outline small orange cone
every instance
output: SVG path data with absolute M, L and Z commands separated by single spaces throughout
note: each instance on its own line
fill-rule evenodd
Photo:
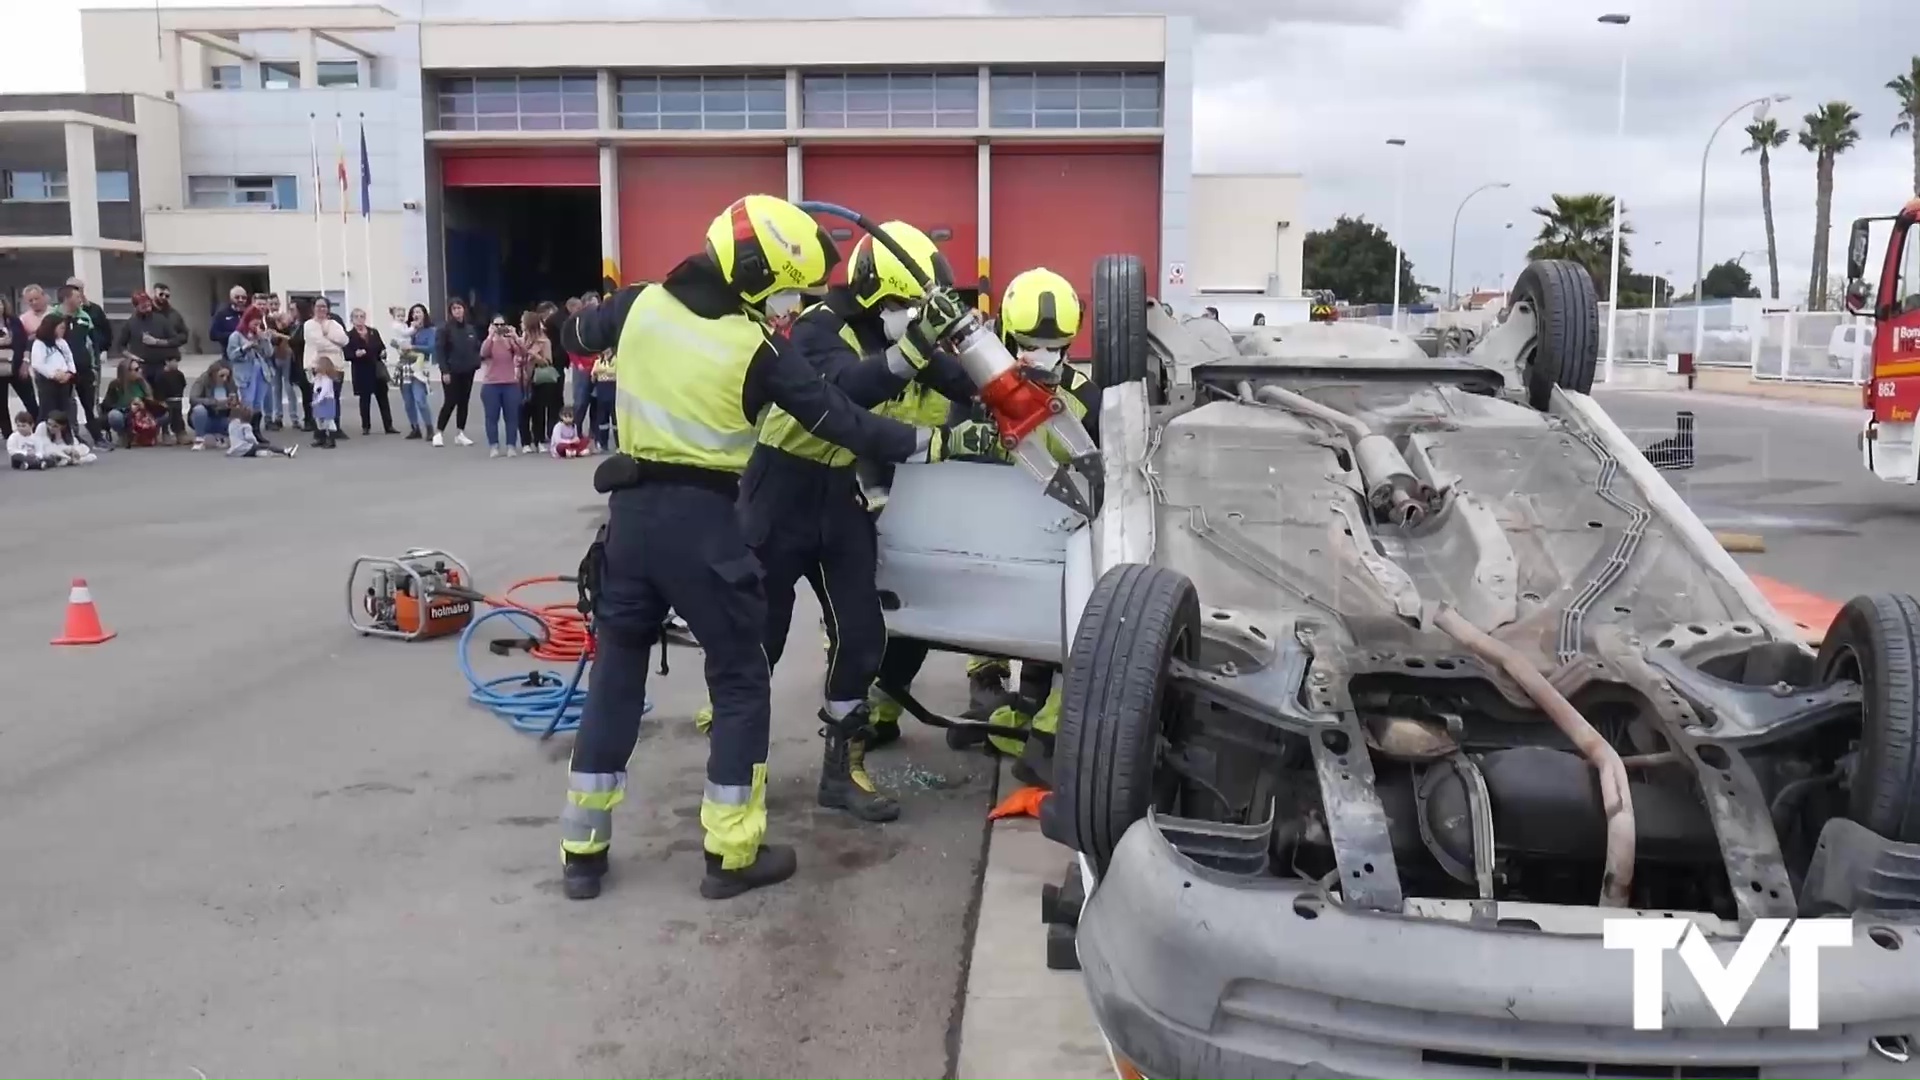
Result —
M 63 634 L 50 642 L 54 645 L 95 645 L 111 640 L 116 635 L 104 627 L 86 582 L 80 577 L 72 581 Z

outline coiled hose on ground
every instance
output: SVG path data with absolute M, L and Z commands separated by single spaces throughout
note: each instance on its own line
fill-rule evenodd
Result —
M 516 731 L 548 737 L 557 732 L 577 730 L 586 699 L 585 673 L 594 656 L 594 640 L 589 620 L 571 603 L 554 603 L 536 606 L 514 599 L 520 590 L 544 584 L 571 584 L 573 579 L 552 575 L 526 579 L 512 585 L 501 597 L 481 595 L 480 599 L 489 609 L 471 621 L 459 638 L 458 653 L 461 672 L 470 685 L 469 700 L 493 713 Z M 473 669 L 471 647 L 480 626 L 494 619 L 503 619 L 528 635 L 530 655 L 538 660 L 574 663 L 571 672 L 543 668 L 484 680 Z M 643 714 L 652 710 L 651 700 L 643 703 Z

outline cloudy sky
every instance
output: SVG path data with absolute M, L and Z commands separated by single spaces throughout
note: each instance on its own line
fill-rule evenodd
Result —
M 808 9 L 819 14 L 1014 13 L 1161 11 L 1194 15 L 1198 22 L 1195 164 L 1199 171 L 1301 171 L 1308 179 L 1307 225 L 1319 226 L 1346 212 L 1392 225 L 1395 184 L 1389 137 L 1407 138 L 1404 241 L 1422 281 L 1445 285 L 1452 217 L 1462 195 L 1490 179 L 1513 185 L 1478 195 L 1461 220 L 1457 272 L 1461 285 L 1492 281 L 1518 261 L 1538 221 L 1529 211 L 1554 192 L 1620 190 L 1638 233 L 1635 267 L 1691 280 L 1701 152 L 1714 125 L 1744 100 L 1781 92 L 1792 97 L 1774 113 L 1794 125 L 1819 102 L 1845 99 L 1863 113 L 1861 143 L 1838 164 L 1834 208 L 1837 235 L 1855 215 L 1890 213 L 1912 189 L 1912 143 L 1889 135 L 1897 103 L 1884 86 L 1920 48 L 1907 0 L 1454 0 L 821 0 Z M 1707 264 L 1751 251 L 1746 263 L 1764 287 L 1764 241 L 1755 157 L 1742 154 L 1744 115 L 1723 129 L 1710 158 L 1706 227 Z M 0 26 L 32 22 L 46 36 L 0 63 L 0 91 L 80 89 L 81 71 L 74 0 L 0 0 Z M 1773 174 L 1783 293 L 1795 301 L 1804 296 L 1811 248 L 1815 188 L 1811 155 L 1792 142 L 1777 153 Z M 628 0 L 619 7 L 634 14 L 689 15 L 717 9 L 748 16 L 791 14 L 791 0 Z M 1616 96 L 1622 51 L 1629 55 L 1626 140 L 1616 139 Z M 1594 19 L 1608 10 L 1632 14 L 1628 27 L 1598 25 Z M 902 42 L 898 60 L 912 62 L 911 40 Z

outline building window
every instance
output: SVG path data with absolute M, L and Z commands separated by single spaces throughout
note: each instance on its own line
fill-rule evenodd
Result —
M 5 182 L 4 197 L 6 201 L 21 202 L 65 202 L 68 197 L 67 174 L 62 171 L 8 171 L 4 174 Z
M 493 131 L 592 130 L 598 128 L 598 101 L 596 79 L 593 75 L 554 75 L 546 76 L 497 76 L 441 79 L 438 88 L 438 128 L 444 130 Z
M 130 201 L 130 183 L 129 172 L 122 170 L 101 171 L 96 174 L 96 201 L 103 203 Z
M 786 78 L 779 74 L 714 74 L 710 75 L 654 75 L 621 77 L 617 89 L 618 126 L 635 130 L 780 130 L 786 127 Z
M 261 61 L 260 67 L 262 89 L 276 90 L 297 89 L 300 85 L 300 69 L 297 61 Z
M 360 66 L 357 60 L 328 60 L 316 62 L 316 77 L 318 86 L 325 88 L 351 88 L 360 86 Z
M 298 179 L 293 176 L 189 176 L 188 181 L 188 206 L 195 208 L 252 208 L 291 210 L 298 208 Z
M 1161 76 L 1155 72 L 1082 71 L 994 72 L 990 86 L 991 126 L 998 128 L 1089 129 L 1150 128 L 1162 125 Z
M 208 89 L 217 90 L 238 90 L 243 88 L 243 78 L 241 65 L 236 64 L 212 65 L 208 70 L 206 84 Z
M 804 75 L 802 82 L 802 127 L 814 128 L 972 128 L 978 126 L 978 73 L 880 72 L 876 73 L 824 73 Z

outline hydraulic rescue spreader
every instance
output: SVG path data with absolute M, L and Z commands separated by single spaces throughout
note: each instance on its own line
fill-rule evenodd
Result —
M 1083 426 L 1050 387 L 1024 377 L 1023 368 L 978 310 L 970 307 L 957 294 L 925 278 L 912 258 L 879 226 L 852 210 L 828 202 L 804 201 L 796 204 L 808 212 L 841 218 L 860 227 L 899 258 L 927 292 L 926 305 L 945 305 L 958 316 L 939 343 L 950 351 L 979 389 L 980 400 L 994 419 L 1002 444 L 1014 460 L 1046 486 L 1046 494 L 1090 520 L 1094 514 L 1093 492 L 1100 486 L 1102 472 L 1101 455 Z M 1068 461 L 1059 465 L 1048 448 L 1049 433 L 1067 452 Z

